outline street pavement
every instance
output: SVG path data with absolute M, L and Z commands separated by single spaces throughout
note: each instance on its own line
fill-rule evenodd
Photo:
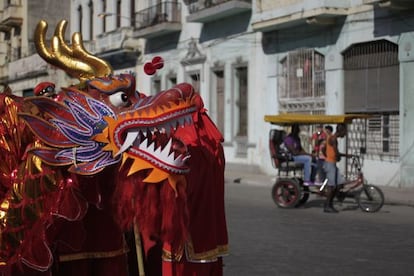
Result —
M 400 205 L 384 205 L 378 212 L 372 213 L 363 212 L 352 202 L 335 215 L 324 213 L 322 207 L 325 199 L 317 196 L 312 196 L 307 203 L 298 208 L 286 209 L 276 207 L 270 195 L 270 186 L 247 185 L 242 182 L 238 183 L 227 182 L 225 186 L 226 198 L 226 217 L 229 239 L 229 254 L 224 259 L 224 276 L 321 276 L 325 275 L 346 276 L 403 276 L 414 275 L 414 234 L 413 207 Z
M 265 186 L 272 187 L 275 182 L 277 171 L 272 175 L 267 175 L 261 172 L 257 167 L 240 164 L 228 163 L 226 166 L 225 175 L 225 179 L 226 183 L 240 183 L 244 184 L 251 185 Z M 384 193 L 385 200 L 384 204 L 403 205 L 410 206 L 414 206 L 414 187 L 410 188 L 406 188 L 385 186 L 381 186 L 377 185 Z

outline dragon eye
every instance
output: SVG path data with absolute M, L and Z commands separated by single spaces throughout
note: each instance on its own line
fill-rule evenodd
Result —
M 109 96 L 109 101 L 110 99 L 111 104 L 117 107 L 125 107 L 129 105 L 130 105 L 130 103 L 128 95 L 124 92 L 117 92 Z

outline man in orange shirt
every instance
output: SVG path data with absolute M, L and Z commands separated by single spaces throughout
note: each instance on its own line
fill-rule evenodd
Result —
M 326 146 L 324 149 L 326 158 L 325 157 L 324 168 L 328 180 L 327 185 L 326 201 L 324 207 L 324 212 L 331 213 L 335 213 L 339 212 L 333 207 L 333 200 L 335 196 L 338 185 L 344 183 L 345 181 L 336 165 L 336 163 L 340 161 L 341 156 L 348 156 L 339 152 L 338 147 L 338 142 L 337 138 L 345 137 L 347 133 L 347 129 L 345 124 L 338 124 L 336 128 L 336 132 L 332 135 L 328 135 Z
M 317 169 L 315 177 L 315 183 L 321 183 L 325 180 L 326 176 L 323 166 L 325 159 L 326 155 L 325 157 L 324 149 L 326 146 L 326 140 L 328 136 L 332 134 L 333 128 L 332 130 L 332 126 L 328 125 L 323 128 L 323 125 L 319 125 L 317 126 L 317 130 L 312 136 L 313 154 L 316 159 Z

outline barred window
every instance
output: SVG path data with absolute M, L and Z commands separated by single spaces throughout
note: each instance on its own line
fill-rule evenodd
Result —
M 366 145 L 362 145 L 366 150 L 367 157 L 374 160 L 377 159 L 387 161 L 396 161 L 399 156 L 399 76 L 398 45 L 386 40 L 381 40 L 362 43 L 353 45 L 343 52 L 345 76 L 344 75 L 345 98 L 345 113 L 370 113 L 374 115 L 366 121 L 365 129 L 356 129 L 355 133 L 349 132 L 348 136 L 355 135 L 353 143 L 358 144 L 364 135 Z M 358 150 L 359 145 L 352 150 Z
M 237 122 L 238 122 L 236 134 L 238 136 L 247 136 L 248 124 L 248 70 L 247 66 L 235 67 L 235 77 L 236 109 L 236 113 L 238 118 Z
M 282 73 L 279 78 L 279 84 L 280 98 L 292 98 L 315 97 L 320 97 L 325 95 L 325 71 L 324 64 L 325 66 L 324 56 L 312 49 L 300 49 L 291 52 L 281 61 Z
M 392 113 L 399 110 L 399 74 L 398 45 L 385 40 L 376 41 L 356 44 L 351 46 L 343 52 L 345 74 L 344 79 L 345 95 L 344 99 L 345 105 L 345 111 L 349 113 L 361 112 L 384 113 Z
M 365 149 L 366 155 L 369 159 L 377 159 L 385 161 L 397 161 L 399 156 L 399 114 L 378 114 L 366 120 L 362 119 L 354 120 L 352 124 L 349 125 L 348 134 L 348 151 L 351 153 L 358 152 L 359 154 L 361 148 Z

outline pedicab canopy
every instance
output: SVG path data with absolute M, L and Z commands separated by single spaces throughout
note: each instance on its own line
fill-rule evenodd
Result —
M 372 115 L 366 114 L 349 114 L 335 115 L 313 114 L 291 113 L 283 113 L 285 114 L 269 115 L 264 115 L 264 121 L 272 124 L 279 125 L 305 124 L 332 124 L 347 123 L 351 123 L 353 119 L 365 119 L 373 116 Z

